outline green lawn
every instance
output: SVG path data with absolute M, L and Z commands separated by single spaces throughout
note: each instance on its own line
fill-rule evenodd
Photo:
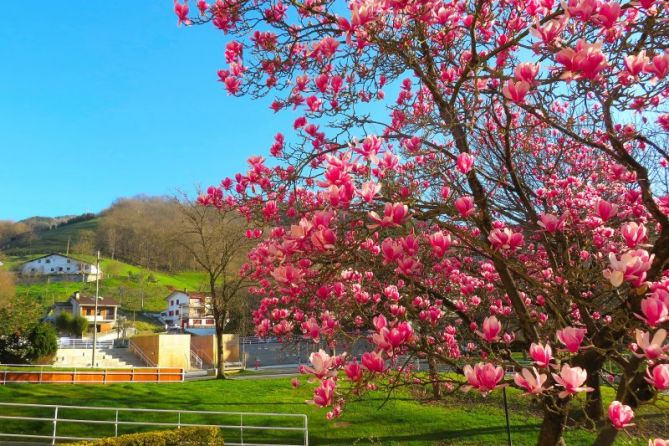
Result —
M 0 402 L 56 404 L 225 411 L 303 413 L 309 416 L 310 445 L 342 445 L 365 444 L 403 445 L 499 445 L 505 442 L 505 430 L 504 415 L 498 391 L 485 399 L 475 394 L 448 396 L 443 403 L 420 403 L 409 397 L 405 390 L 384 405 L 385 395 L 380 393 L 349 403 L 342 417 L 332 422 L 325 420 L 325 410 L 304 403 L 311 398 L 312 385 L 302 378 L 303 386 L 294 390 L 286 377 L 276 379 L 235 381 L 207 381 L 166 384 L 70 385 L 11 385 L 0 388 Z M 514 445 L 534 445 L 540 421 L 529 407 L 528 400 L 512 389 L 509 393 L 511 409 L 511 421 Z M 569 445 L 586 445 L 591 443 L 593 434 L 583 430 L 568 431 L 567 440 Z M 26 426 L 14 422 L 0 425 L 2 432 L 13 429 L 18 432 L 48 431 L 49 426 L 42 427 L 33 422 Z M 621 434 L 617 445 L 647 445 L 647 440 L 628 440 Z M 230 441 L 235 438 L 233 434 L 227 434 Z M 234 422 L 220 418 L 219 422 Z M 82 431 L 69 431 L 81 435 Z M 266 421 L 258 418 L 257 423 Z

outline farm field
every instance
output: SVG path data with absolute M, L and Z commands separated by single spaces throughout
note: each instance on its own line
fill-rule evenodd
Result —
M 287 378 L 258 380 L 199 381 L 176 384 L 140 384 L 98 385 L 11 385 L 0 388 L 0 401 L 16 403 L 84 405 L 123 407 L 199 410 L 298 413 L 308 414 L 310 445 L 342 445 L 365 444 L 394 445 L 505 445 L 506 433 L 500 392 L 496 392 L 485 399 L 478 395 L 457 393 L 438 403 L 426 401 L 421 403 L 410 397 L 407 390 L 402 390 L 384 404 L 385 395 L 380 393 L 349 403 L 342 417 L 334 421 L 326 421 L 325 410 L 304 403 L 311 398 L 312 387 L 302 378 L 302 386 L 294 390 Z M 534 445 L 541 419 L 532 411 L 530 402 L 517 391 L 509 389 L 513 445 Z M 567 435 L 568 445 L 586 445 L 591 443 L 594 434 L 584 430 L 570 430 Z M 647 439 L 634 439 L 621 434 L 616 445 L 647 445 Z M 660 413 L 639 414 L 637 423 L 644 427 L 649 421 L 664 416 Z M 10 427 L 6 424 L 1 426 L 4 433 Z M 39 429 L 33 423 L 28 429 Z M 16 423 L 10 428 L 21 429 Z

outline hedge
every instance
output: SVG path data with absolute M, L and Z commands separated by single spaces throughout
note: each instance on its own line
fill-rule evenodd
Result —
M 186 427 L 179 429 L 130 434 L 90 441 L 75 442 L 60 446 L 178 446 L 182 445 L 199 446 L 224 446 L 223 438 L 219 437 L 219 429 L 214 427 Z

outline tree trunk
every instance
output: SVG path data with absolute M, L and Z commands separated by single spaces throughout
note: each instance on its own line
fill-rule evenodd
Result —
M 217 354 L 217 379 L 226 379 L 225 372 L 224 350 L 223 339 L 223 331 L 222 326 L 219 330 L 219 324 L 216 324 L 216 332 Z
M 436 401 L 441 399 L 441 389 L 439 377 L 437 368 L 436 359 L 431 356 L 428 359 L 429 370 L 429 374 L 432 384 L 433 397 Z
M 538 446 L 566 446 L 563 436 L 567 415 L 567 411 L 561 406 L 558 408 L 554 408 L 556 412 L 544 408 L 544 416 L 539 436 Z
M 592 428 L 598 425 L 604 414 L 602 405 L 600 376 L 600 372 L 604 363 L 604 357 L 595 350 L 591 349 L 584 352 L 573 361 L 573 364 L 587 370 L 587 377 L 585 385 L 595 390 L 586 394 L 586 402 L 584 410 L 588 427 Z
M 223 339 L 224 329 L 228 314 L 227 309 L 216 315 L 215 322 L 216 327 L 217 357 L 217 379 L 226 379 L 225 372 L 225 359 L 224 355 L 225 351 Z
M 596 439 L 593 444 L 593 446 L 608 446 L 612 445 L 617 435 L 617 430 L 612 426 L 608 426 L 600 431 Z
M 596 370 L 588 370 L 588 374 L 586 382 L 586 386 L 590 387 L 595 390 L 586 394 L 586 404 L 584 409 L 588 424 L 593 427 L 603 418 L 603 411 L 601 393 L 600 377 Z

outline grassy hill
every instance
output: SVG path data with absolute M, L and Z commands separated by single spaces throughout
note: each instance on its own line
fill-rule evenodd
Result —
M 42 253 L 61 252 L 66 252 L 68 244 L 68 239 L 72 245 L 78 241 L 84 231 L 95 232 L 99 223 L 99 217 L 94 219 L 68 224 L 48 230 L 36 232 L 34 236 L 28 240 L 22 240 L 10 243 L 4 250 L 5 254 L 12 256 L 17 256 L 34 255 Z
M 142 309 L 142 302 L 145 311 L 155 312 L 165 310 L 164 298 L 169 294 L 169 288 L 184 289 L 192 291 L 204 290 L 205 282 L 203 274 L 198 272 L 183 272 L 175 274 L 168 274 L 149 270 L 111 259 L 102 259 L 101 266 L 104 276 L 100 281 L 100 295 L 113 298 L 121 304 L 123 309 L 130 311 Z M 53 282 L 55 283 L 17 284 L 17 293 L 30 296 L 43 305 L 47 307 L 58 301 L 65 301 L 73 292 L 78 291 L 88 294 L 95 294 L 95 283 L 67 282 Z M 29 259 L 40 256 L 36 255 L 8 256 L 7 267 L 12 268 Z M 74 256 L 93 263 L 95 259 L 90 256 Z

